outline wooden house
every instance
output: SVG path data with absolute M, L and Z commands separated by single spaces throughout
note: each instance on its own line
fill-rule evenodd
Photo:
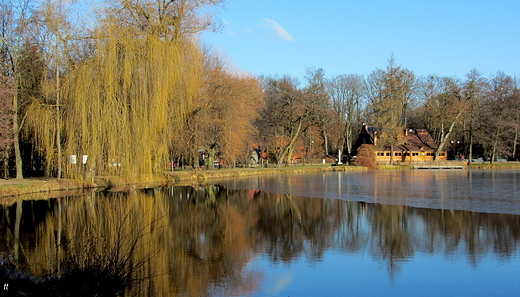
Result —
M 389 163 L 391 162 L 395 164 L 408 163 L 429 162 L 435 160 L 435 153 L 438 147 L 430 133 L 425 129 L 406 129 L 399 137 L 400 139 L 399 144 L 394 146 L 393 149 L 389 146 L 385 146 L 379 145 L 379 129 L 373 126 L 369 126 L 364 123 L 359 136 L 352 149 L 354 155 L 359 147 L 364 144 L 374 145 L 377 163 Z M 447 159 L 447 151 L 440 151 L 437 160 L 443 161 Z

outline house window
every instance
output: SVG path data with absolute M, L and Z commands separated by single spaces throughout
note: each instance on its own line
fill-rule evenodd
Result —
M 402 153 L 401 152 L 397 152 L 396 151 L 395 156 L 402 156 Z
M 405 156 L 410 156 L 410 154 L 411 153 L 407 152 L 406 151 Z
M 412 156 L 417 156 L 420 154 L 416 152 L 412 152 Z
M 387 151 L 386 156 L 390 156 L 392 154 L 388 152 Z
M 445 156 L 445 153 L 439 153 L 439 156 Z
M 377 156 L 384 156 L 384 153 L 382 152 L 377 152 Z

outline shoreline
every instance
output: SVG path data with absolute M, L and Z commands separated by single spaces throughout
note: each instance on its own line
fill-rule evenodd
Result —
M 367 170 L 367 167 L 357 166 L 326 166 L 311 165 L 307 166 L 295 166 L 279 168 L 245 168 L 201 170 L 203 169 L 173 171 L 165 172 L 152 178 L 137 182 L 114 176 L 96 176 L 93 181 L 88 181 L 68 179 L 42 178 L 29 178 L 21 180 L 14 179 L 0 180 L 0 203 L 4 203 L 23 198 L 28 195 L 43 199 L 47 198 L 65 196 L 91 191 L 100 191 L 107 190 L 116 192 L 119 191 L 134 191 L 138 189 L 151 188 L 159 186 L 176 185 L 190 185 L 203 183 L 209 180 L 215 180 L 221 178 L 227 178 L 260 175 L 287 174 L 293 174 L 315 172 L 340 171 L 360 171 Z
M 137 182 L 114 176 L 96 176 L 92 182 L 71 179 L 39 178 L 31 178 L 20 180 L 12 179 L 0 180 L 0 203 L 11 203 L 19 199 L 36 199 L 58 198 L 57 197 L 76 195 L 90 191 L 133 191 L 140 189 L 171 185 L 190 185 L 204 183 L 208 181 L 224 178 L 242 177 L 260 175 L 293 174 L 317 172 L 346 171 L 362 171 L 369 170 L 365 167 L 359 166 L 306 165 L 302 166 L 293 166 L 278 168 L 227 168 L 207 170 L 200 169 L 190 170 L 169 171 L 150 179 Z M 484 163 L 470 165 L 464 170 L 499 169 L 520 169 L 520 162 L 495 163 L 494 164 Z M 410 170 L 414 167 L 406 166 L 391 166 L 386 165 L 377 167 L 381 170 Z

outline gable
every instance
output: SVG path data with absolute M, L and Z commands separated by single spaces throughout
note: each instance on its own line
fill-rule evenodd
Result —
M 433 152 L 437 150 L 438 146 L 427 129 L 408 129 L 403 132 L 400 137 L 403 139 L 403 143 L 394 148 L 394 151 L 404 151 L 402 152 L 410 151 Z M 362 128 L 358 137 L 352 148 L 353 155 L 355 155 L 360 146 L 364 144 L 370 144 L 375 145 L 376 151 L 389 151 L 392 149 L 388 146 L 384 147 L 377 145 L 377 133 L 379 129 L 373 126 L 369 126 L 364 122 Z
M 398 147 L 404 151 L 419 151 L 434 152 L 438 147 L 433 138 L 430 134 L 427 129 L 418 129 L 414 130 L 410 129 L 405 132 L 404 138 L 405 136 L 405 142 Z

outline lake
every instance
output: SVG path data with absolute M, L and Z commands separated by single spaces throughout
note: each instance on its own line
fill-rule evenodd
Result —
M 4 294 L 22 293 L 37 296 L 55 296 L 69 292 L 75 296 L 91 296 L 101 291 L 107 296 L 119 295 L 130 296 L 517 296 L 520 291 L 520 170 L 408 170 L 403 171 L 332 172 L 223 179 L 214 184 L 194 186 L 174 186 L 127 193 L 115 192 L 95 192 L 49 199 L 25 200 L 0 206 L 0 251 L 2 258 Z

